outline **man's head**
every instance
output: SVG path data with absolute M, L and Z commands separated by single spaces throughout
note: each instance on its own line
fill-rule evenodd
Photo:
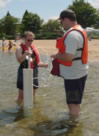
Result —
M 75 12 L 69 9 L 65 9 L 67 10 L 63 10 L 60 14 L 60 17 L 59 18 L 63 27 L 67 29 L 71 27 L 76 23 L 77 23 L 76 15 Z
M 60 14 L 60 19 L 68 18 L 68 19 L 72 21 L 76 21 L 76 16 L 75 12 L 69 9 L 65 9 L 67 10 L 63 10 Z

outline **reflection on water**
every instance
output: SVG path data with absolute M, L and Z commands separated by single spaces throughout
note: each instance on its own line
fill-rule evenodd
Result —
M 16 83 L 17 69 L 19 64 L 17 63 L 14 52 L 13 54 L 4 53 L 0 52 L 0 136 L 54 136 L 89 136 L 93 135 L 95 136 L 99 136 L 99 123 L 98 118 L 99 120 L 99 101 L 98 96 L 99 98 L 99 92 L 98 88 L 99 84 L 99 63 L 91 62 L 89 63 L 90 67 L 89 74 L 86 86 L 83 102 L 81 108 L 80 122 L 78 123 L 74 126 L 70 124 L 69 123 L 69 118 L 68 109 L 65 103 L 65 94 L 63 84 L 63 79 L 59 78 L 56 78 L 50 75 L 49 71 L 50 71 L 51 64 L 47 70 L 43 69 L 40 69 L 39 73 L 40 77 L 39 76 L 40 83 L 40 87 L 37 92 L 36 104 L 35 104 L 33 109 L 27 112 L 27 111 L 18 108 L 15 101 L 16 101 L 17 95 Z M 41 58 L 45 61 L 46 61 L 46 57 L 41 56 Z M 31 115 L 28 117 L 25 115 L 27 114 Z M 50 63 L 50 58 L 49 60 L 49 65 Z

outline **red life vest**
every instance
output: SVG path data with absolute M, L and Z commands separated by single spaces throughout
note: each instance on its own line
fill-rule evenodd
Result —
M 34 52 L 36 56 L 36 60 L 37 64 L 41 61 L 40 60 L 39 54 L 37 50 L 32 43 L 31 48 L 33 53 Z M 28 49 L 23 43 L 20 45 L 24 51 L 28 50 Z M 33 62 L 31 62 L 31 67 L 33 70 L 34 65 L 33 67 Z
M 77 51 L 82 50 L 82 56 L 78 58 L 73 59 L 73 60 L 68 62 L 66 61 L 67 62 L 58 59 L 59 63 L 64 65 L 67 66 L 71 66 L 72 65 L 72 61 L 81 59 L 83 64 L 86 64 L 88 61 L 88 40 L 86 31 L 83 29 L 82 29 L 80 25 L 74 25 L 76 26 L 72 27 L 72 29 L 65 34 L 62 38 L 58 39 L 57 38 L 56 48 L 60 49 L 59 50 L 59 53 L 64 54 L 66 51 L 66 44 L 65 46 L 64 41 L 69 33 L 72 31 L 77 31 L 81 33 L 83 37 L 84 41 L 83 48 L 77 49 L 79 50 Z

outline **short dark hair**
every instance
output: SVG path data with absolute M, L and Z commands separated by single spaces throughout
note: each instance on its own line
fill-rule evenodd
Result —
M 60 19 L 68 18 L 68 19 L 72 21 L 76 21 L 77 19 L 76 20 L 76 16 L 75 12 L 70 9 L 67 9 L 63 10 L 60 14 Z

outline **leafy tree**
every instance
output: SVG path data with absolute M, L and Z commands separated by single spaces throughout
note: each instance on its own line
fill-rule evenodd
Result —
M 37 36 L 37 38 L 48 39 L 54 39 L 61 36 L 61 30 L 59 22 L 55 20 L 48 20 L 48 22 L 42 25 L 42 30 L 41 31 Z
M 48 20 L 49 21 L 42 26 L 43 31 L 52 32 L 57 32 L 55 31 L 60 30 L 60 25 L 57 20 L 50 20 L 52 19 Z
M 0 33 L 3 33 L 4 28 L 4 24 L 2 23 L 4 23 L 2 18 L 0 21 Z
M 15 35 L 17 23 L 19 22 L 19 19 L 12 16 L 11 16 L 9 12 L 8 12 L 4 18 L 2 18 L 0 22 L 1 22 L 2 28 L 2 32 L 6 34 L 4 35 L 10 35 L 14 36 Z
M 22 32 L 27 31 L 31 31 L 35 33 L 39 33 L 38 32 L 41 28 L 41 26 L 43 22 L 43 20 L 41 20 L 39 16 L 37 14 L 29 13 L 30 12 L 26 13 L 25 11 L 25 13 L 22 20 L 22 29 L 21 27 Z
M 5 37 L 4 28 L 4 23 L 3 19 L 0 19 L 0 37 L 2 40 L 2 37 Z
M 96 24 L 95 22 L 94 27 L 99 29 L 99 9 L 96 9 L 96 13 L 97 15 L 96 20 Z
M 29 14 L 28 10 L 26 10 L 23 16 L 23 18 Z
M 6 15 L 7 16 L 11 16 L 9 10 Z
M 73 1 L 72 5 L 71 5 L 67 8 L 71 9 L 76 13 L 78 22 L 80 24 L 84 27 L 90 27 L 94 26 L 94 25 L 96 22 L 97 17 L 96 10 L 96 9 L 92 7 L 90 3 L 86 2 L 83 0 L 76 0 L 74 1 Z

